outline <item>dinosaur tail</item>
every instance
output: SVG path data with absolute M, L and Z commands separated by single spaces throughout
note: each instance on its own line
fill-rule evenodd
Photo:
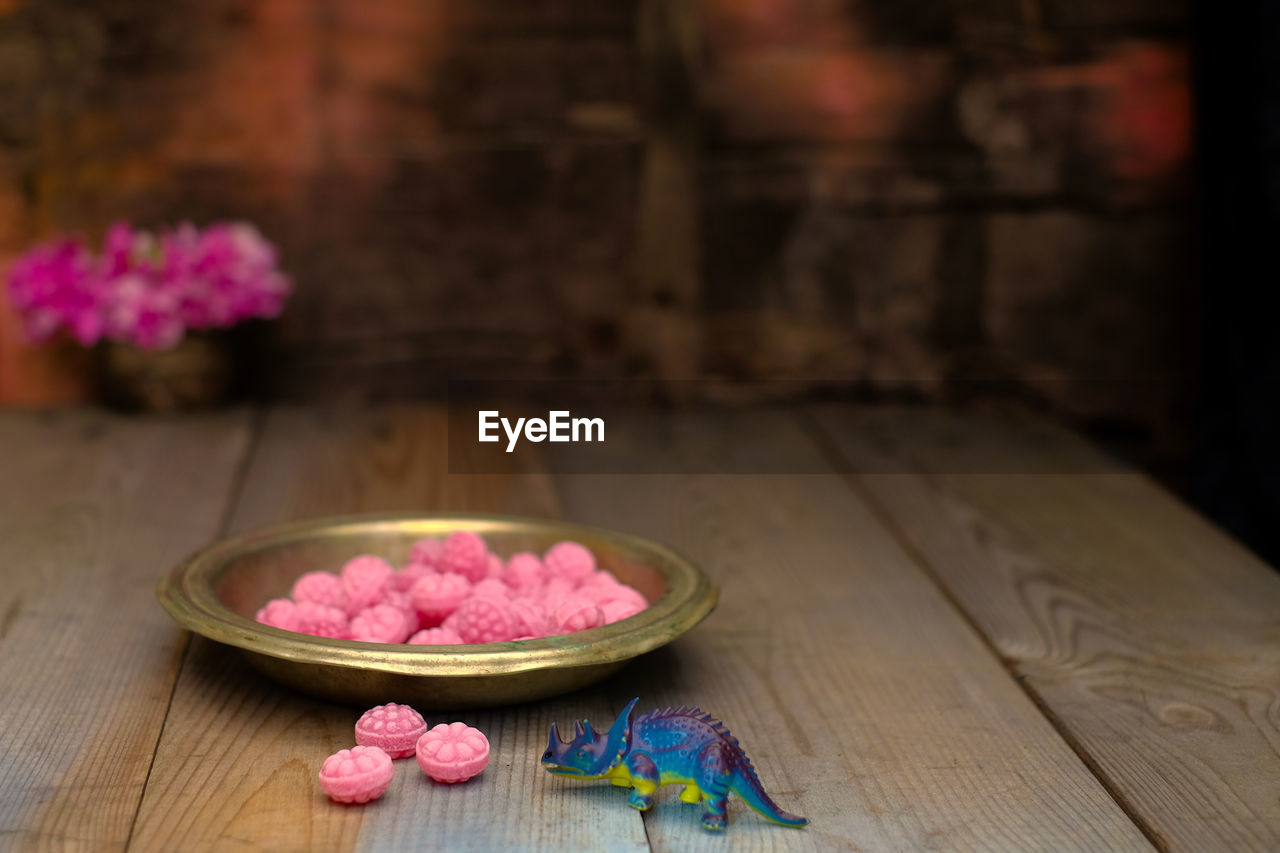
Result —
M 743 753 L 740 765 L 735 768 L 730 781 L 730 789 L 748 805 L 766 819 L 777 824 L 790 827 L 804 827 L 809 823 L 808 819 L 788 812 L 780 808 L 764 790 L 750 761 Z

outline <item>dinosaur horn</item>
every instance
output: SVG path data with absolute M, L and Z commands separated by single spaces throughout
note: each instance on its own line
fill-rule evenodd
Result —
M 583 721 L 575 721 L 575 739 L 580 738 L 586 733 L 584 728 Z
M 558 730 L 556 722 L 552 722 L 550 725 L 550 737 L 553 743 L 565 744 L 567 743 L 561 736 Z
M 585 735 L 593 742 L 598 739 L 598 737 L 592 727 L 590 722 L 583 720 L 583 726 Z

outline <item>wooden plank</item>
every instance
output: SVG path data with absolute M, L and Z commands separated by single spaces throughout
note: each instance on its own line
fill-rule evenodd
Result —
M 178 669 L 184 638 L 154 600 L 153 584 L 173 563 L 218 534 L 231 493 L 236 470 L 247 450 L 251 423 L 247 410 L 183 418 L 124 418 L 88 410 L 0 415 L 0 686 L 0 847 L 123 850 L 137 809 Z
M 835 408 L 818 411 L 817 423 L 854 470 L 881 471 L 856 478 L 947 589 L 1154 839 L 1173 850 L 1280 848 L 1280 609 L 1280 575 L 1146 477 L 1108 460 L 1071 434 L 1044 421 L 1016 414 L 955 416 L 920 411 L 874 412 Z
M 585 694 L 516 708 L 429 715 L 429 723 L 463 719 L 490 735 L 493 752 L 489 769 L 474 781 L 454 788 L 429 782 L 411 760 L 397 762 L 397 775 L 385 798 L 365 808 L 334 805 L 320 792 L 314 776 L 325 756 L 352 743 L 352 727 L 361 709 L 331 705 L 299 696 L 251 674 L 230 651 L 196 639 L 183 669 L 134 836 L 136 849 L 461 849 L 600 849 L 599 838 L 619 839 L 610 850 L 644 847 L 643 824 L 628 810 L 599 813 L 581 800 L 548 787 L 537 764 L 550 722 L 606 712 L 608 705 Z M 557 506 L 546 475 L 532 472 L 462 477 L 445 474 L 447 424 L 443 410 L 400 408 L 378 412 L 277 410 L 271 414 L 235 512 L 232 529 L 242 530 L 270 522 L 309 515 L 374 510 L 508 511 L 537 515 L 554 515 Z
M 646 707 L 692 703 L 722 717 L 738 735 L 779 804 L 811 818 L 806 830 L 777 828 L 731 799 L 729 841 L 735 850 L 1092 849 L 1150 849 L 1147 842 L 972 630 L 839 475 L 564 476 L 557 479 L 565 512 L 582 521 L 615 526 L 668 542 L 698 561 L 721 587 L 721 606 L 707 621 L 663 652 L 652 654 L 619 675 L 610 693 L 616 704 L 639 692 Z M 722 417 L 677 415 L 678 425 L 641 435 L 611 433 L 610 438 L 645 456 L 654 472 L 686 470 L 698 460 L 717 458 L 731 469 L 818 471 L 823 461 L 796 422 L 781 414 L 733 412 Z M 681 805 L 670 790 L 644 821 L 654 850 L 721 849 L 725 841 L 700 829 L 698 808 Z M 613 797 L 600 808 L 626 809 L 621 792 L 588 793 L 584 784 L 580 797 Z M 558 445 L 548 457 L 553 472 L 564 462 Z M 721 438 L 731 426 L 737 439 L 727 448 Z

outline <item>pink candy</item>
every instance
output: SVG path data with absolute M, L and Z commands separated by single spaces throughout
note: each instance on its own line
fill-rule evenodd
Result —
M 312 635 L 335 638 L 343 638 L 349 635 L 349 620 L 344 609 L 317 602 L 304 600 L 297 604 L 294 611 L 295 625 L 290 630 Z
M 508 562 L 505 575 L 506 584 L 515 590 L 539 587 L 546 578 L 546 571 L 541 561 L 536 555 L 526 552 L 521 552 L 512 556 Z
M 437 539 L 425 538 L 416 542 L 412 547 L 409 554 L 409 564 L 420 564 L 435 569 L 444 549 L 444 543 Z
M 471 584 L 464 576 L 450 573 L 427 576 L 418 581 L 410 591 L 412 601 L 424 624 L 438 623 L 452 614 L 471 593 Z
M 392 589 L 399 591 L 408 592 L 417 581 L 423 577 L 436 574 L 435 568 L 424 563 L 411 562 L 396 573 L 392 580 Z
M 378 556 L 364 555 L 349 560 L 338 574 L 319 570 L 303 573 L 292 586 L 293 597 L 272 600 L 256 614 L 257 621 L 280 629 L 324 637 L 369 642 L 444 645 L 515 641 L 589 629 L 631 617 L 648 607 L 648 601 L 638 591 L 619 582 L 610 572 L 597 568 L 593 552 L 579 543 L 566 541 L 550 546 L 542 557 L 530 552 L 515 553 L 504 563 L 474 532 L 461 530 L 442 539 L 421 539 L 410 548 L 409 562 L 398 571 Z
M 604 618 L 600 608 L 591 600 L 582 596 L 572 596 L 561 601 L 554 609 L 552 613 L 552 620 L 558 629 L 558 633 L 571 633 L 596 627 L 604 624 Z
M 647 605 L 639 605 L 624 599 L 617 599 L 599 606 L 603 617 L 604 624 L 611 624 L 634 615 L 644 610 Z
M 564 541 L 553 546 L 544 554 L 543 561 L 549 575 L 562 578 L 575 587 L 588 578 L 596 569 L 595 558 L 588 549 L 576 542 Z
M 418 741 L 416 747 L 417 762 L 423 771 L 434 780 L 451 784 L 468 780 L 478 774 L 487 766 L 490 750 L 488 740 L 480 731 L 461 722 L 440 724 L 427 731 Z
M 478 535 L 470 531 L 457 531 L 447 536 L 436 568 L 442 573 L 452 573 L 461 575 L 473 583 L 480 581 L 487 575 L 489 564 L 487 547 Z
M 451 645 L 462 644 L 466 642 L 453 629 L 441 626 L 433 628 L 424 629 L 417 632 L 408 639 L 408 644 L 427 645 Z
M 365 803 L 380 797 L 385 793 L 394 775 L 392 760 L 385 751 L 373 746 L 358 746 L 348 749 L 344 749 L 330 756 L 325 760 L 319 773 L 319 779 L 322 790 L 335 801 L 347 803 Z
M 378 747 L 392 758 L 403 758 L 414 754 L 417 741 L 427 731 L 428 727 L 422 715 L 409 706 L 395 703 L 387 703 L 366 711 L 355 724 L 355 738 L 358 745 Z
M 347 597 L 347 610 L 352 616 L 378 603 L 389 589 L 396 570 L 383 560 L 374 556 L 360 556 L 351 560 L 343 567 L 341 575 L 342 585 Z
M 257 612 L 255 617 L 257 622 L 285 630 L 294 631 L 297 627 L 296 605 L 291 599 L 273 599 Z
M 350 627 L 351 639 L 367 642 L 390 643 L 403 643 L 412 631 L 404 611 L 391 605 L 375 605 L 362 611 L 351 620 Z
M 293 600 L 298 603 L 311 602 L 346 609 L 346 596 L 342 579 L 333 573 L 325 571 L 314 571 L 303 574 L 295 581 L 292 591 Z
M 389 703 L 369 709 L 359 718 L 353 729 L 358 746 L 341 750 L 325 759 L 318 775 L 321 789 L 335 801 L 345 803 L 365 803 L 380 797 L 386 792 L 394 776 L 393 759 L 415 755 L 420 768 L 434 780 L 451 784 L 465 781 L 477 775 L 487 766 L 490 750 L 488 740 L 480 731 L 461 722 L 441 724 L 429 729 L 422 715 L 408 705 Z
M 501 597 L 476 595 L 464 600 L 454 615 L 457 633 L 468 643 L 500 642 L 512 639 L 520 633 L 515 615 L 506 599 Z

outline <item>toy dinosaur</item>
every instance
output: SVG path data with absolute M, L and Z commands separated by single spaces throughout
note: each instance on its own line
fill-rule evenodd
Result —
M 555 723 L 550 726 L 549 745 L 540 762 L 554 775 L 583 779 L 609 779 L 613 785 L 633 788 L 627 803 L 641 812 L 653 806 L 655 790 L 666 784 L 685 784 L 680 800 L 704 805 L 703 826 L 710 831 L 725 830 L 727 798 L 730 790 L 766 819 L 784 826 L 804 827 L 809 820 L 780 809 L 764 790 L 751 763 L 736 740 L 721 722 L 696 708 L 683 707 L 634 716 L 636 698 L 628 704 L 603 738 L 595 733 L 587 720 L 575 724 L 575 738 L 567 742 L 561 739 Z

